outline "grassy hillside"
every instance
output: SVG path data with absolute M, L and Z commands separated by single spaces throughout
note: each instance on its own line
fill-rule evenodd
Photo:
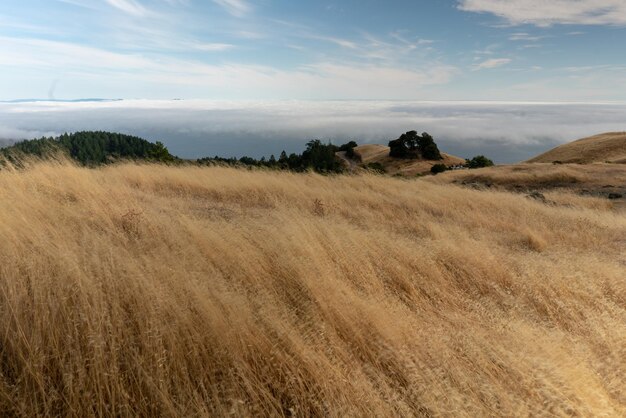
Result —
M 607 198 L 612 199 L 612 205 L 616 208 L 626 208 L 626 165 L 616 164 L 601 164 L 597 163 L 588 165 L 570 164 L 555 165 L 551 164 L 527 164 L 505 165 L 473 170 L 465 170 L 448 172 L 428 180 L 438 184 L 454 184 L 467 186 L 475 188 L 490 188 L 524 193 L 535 192 L 549 193 L 549 200 L 569 199 L 572 193 L 585 196 L 599 198 L 599 202 Z
M 597 135 L 565 144 L 529 160 L 530 163 L 551 163 L 557 161 L 564 163 L 573 163 L 584 164 L 609 162 L 614 163 L 626 163 L 626 132 L 614 132 Z
M 594 200 L 570 195 L 567 205 L 547 205 L 512 193 L 474 190 L 420 180 L 411 181 L 371 175 L 337 177 L 215 167 L 172 167 L 124 164 L 91 169 L 49 162 L 33 164 L 22 171 L 0 170 L 0 410 L 7 416 L 468 416 L 624 416 L 626 412 L 626 258 L 625 254 L 626 218 Z
M 386 173 L 393 175 L 398 174 L 406 176 L 414 176 L 418 174 L 430 173 L 431 167 L 436 164 L 445 164 L 446 166 L 461 165 L 465 164 L 465 160 L 445 153 L 441 153 L 443 160 L 405 159 L 389 157 L 390 147 L 377 144 L 365 144 L 354 148 L 354 153 L 356 157 L 356 161 L 347 159 L 347 164 L 353 168 L 359 168 L 361 165 L 366 166 L 373 163 L 378 164 L 385 169 Z M 339 156 L 345 159 L 345 153 L 338 153 Z

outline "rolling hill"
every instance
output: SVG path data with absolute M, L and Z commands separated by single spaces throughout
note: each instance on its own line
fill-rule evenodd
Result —
M 31 156 L 45 159 L 54 157 L 60 154 L 70 158 L 84 165 L 95 166 L 121 160 L 140 160 L 156 162 L 172 162 L 178 159 L 170 153 L 164 145 L 160 142 L 153 143 L 139 137 L 117 133 L 100 131 L 81 131 L 56 137 L 52 137 L 20 141 L 4 148 L 0 148 L 0 156 L 14 162 L 20 162 L 24 157 Z
M 352 170 L 358 170 L 371 164 L 380 164 L 388 174 L 395 175 L 412 176 L 430 172 L 431 167 L 436 164 L 444 164 L 448 166 L 461 165 L 465 163 L 465 159 L 441 152 L 443 160 L 405 159 L 389 157 L 390 147 L 378 144 L 368 144 L 358 146 L 353 149 L 356 158 L 351 159 L 346 157 L 344 152 L 337 153 L 339 157 L 343 159 Z
M 626 132 L 613 132 L 611 133 L 606 133 L 582 139 L 562 145 L 529 160 L 526 162 L 533 163 L 551 163 L 555 162 L 584 164 L 599 163 L 626 163 Z

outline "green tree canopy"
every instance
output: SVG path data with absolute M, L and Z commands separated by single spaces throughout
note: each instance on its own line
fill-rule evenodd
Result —
M 476 156 L 471 159 L 466 159 L 466 165 L 468 168 L 473 169 L 493 166 L 494 165 L 493 161 L 483 155 L 479 155 L 477 156 Z
M 438 148 L 432 136 L 425 132 L 420 135 L 418 135 L 417 131 L 410 131 L 403 134 L 397 139 L 389 142 L 390 152 L 390 157 L 401 158 L 409 158 L 413 159 L 422 158 L 429 160 L 441 160 L 442 157 Z

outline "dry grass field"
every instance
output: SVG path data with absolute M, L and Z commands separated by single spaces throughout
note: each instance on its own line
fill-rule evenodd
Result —
M 626 416 L 626 216 L 614 210 L 609 201 L 568 194 L 566 205 L 549 205 L 504 191 L 479 191 L 429 180 L 406 180 L 369 174 L 337 177 L 234 169 L 125 164 L 98 169 L 79 168 L 65 162 L 34 163 L 23 170 L 0 170 L 0 411 L 2 416 L 389 416 L 475 417 L 480 416 Z
M 597 206 L 611 206 L 617 209 L 626 209 L 626 164 L 563 164 L 557 165 L 536 163 L 528 164 L 503 165 L 473 170 L 450 171 L 427 180 L 437 184 L 454 184 L 482 188 L 490 188 L 518 192 L 526 192 L 539 191 L 543 193 L 553 201 L 565 204 L 573 194 L 588 196 L 587 202 L 596 201 Z M 607 202 L 607 196 L 622 196 L 612 202 Z
M 626 163 L 626 132 L 610 132 L 582 139 L 562 145 L 529 160 L 528 163 L 551 163 L 555 161 L 559 161 L 563 163 L 575 163 L 582 164 L 611 162 L 609 163 Z

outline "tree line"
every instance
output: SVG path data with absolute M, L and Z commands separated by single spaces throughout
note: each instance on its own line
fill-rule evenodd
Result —
M 100 131 L 83 131 L 70 134 L 66 133 L 57 137 L 44 137 L 37 139 L 20 141 L 9 147 L 0 149 L 0 155 L 11 162 L 19 163 L 21 155 L 32 155 L 43 158 L 59 153 L 64 153 L 85 166 L 96 166 L 126 159 L 168 163 L 178 163 L 187 162 L 171 154 L 161 141 L 153 143 L 136 136 Z M 354 140 L 338 146 L 318 139 L 307 141 L 304 152 L 288 154 L 283 150 L 277 158 L 273 155 L 268 158 L 263 157 L 259 159 L 247 156 L 239 158 L 209 157 L 197 159 L 194 163 L 202 165 L 221 165 L 259 167 L 300 172 L 311 170 L 321 173 L 339 173 L 346 170 L 344 162 L 337 156 L 337 152 L 344 152 L 346 157 L 360 164 L 360 158 L 354 150 L 358 145 Z M 432 136 L 425 132 L 420 135 L 415 131 L 410 131 L 403 134 L 397 139 L 389 142 L 390 151 L 389 156 L 395 158 L 414 159 L 419 158 L 436 161 L 442 160 L 441 154 Z M 466 160 L 466 168 L 477 168 L 493 165 L 492 161 L 482 155 Z M 432 169 L 433 174 L 444 171 L 449 168 L 439 162 Z M 385 168 L 375 162 L 378 166 L 368 168 L 383 172 Z
M 313 170 L 322 173 L 339 173 L 345 170 L 343 163 L 337 158 L 336 153 L 341 151 L 345 151 L 348 157 L 354 157 L 354 148 L 359 146 L 354 140 L 340 146 L 336 146 L 330 142 L 325 143 L 318 139 L 307 142 L 305 150 L 300 154 L 294 153 L 288 154 L 283 150 L 277 159 L 274 154 L 267 158 L 263 157 L 258 159 L 246 156 L 239 158 L 224 158 L 217 156 L 198 159 L 197 163 L 205 165 L 218 164 L 251 166 L 294 171 L 300 172 L 309 170 Z

